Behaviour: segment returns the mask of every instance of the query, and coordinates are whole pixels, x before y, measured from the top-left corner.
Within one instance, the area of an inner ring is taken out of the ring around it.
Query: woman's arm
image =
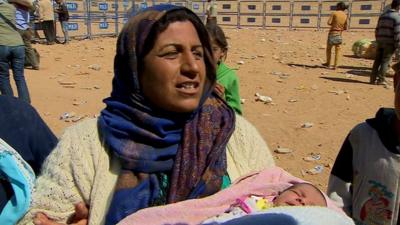
[[[344,142],[336,159],[330,175],[329,180],[327,191],[328,196],[337,203],[338,206],[342,208],[349,215],[351,215],[352,207],[352,194],[353,168],[353,149],[351,144],[349,140],[349,134],[346,138]]]
[[[88,204],[90,195],[91,185],[94,175],[93,160],[91,154],[85,148],[83,142],[84,138],[75,126],[67,129],[60,139],[60,141],[55,149],[46,160],[41,173],[36,182],[35,190],[32,196],[32,203],[28,212],[18,224],[32,224],[37,213],[44,213],[50,219],[56,222],[65,223],[72,218],[75,212],[75,205],[81,202]]]

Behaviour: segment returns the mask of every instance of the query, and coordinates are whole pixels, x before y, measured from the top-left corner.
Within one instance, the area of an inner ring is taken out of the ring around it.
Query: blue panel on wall
[[[278,11],[282,10],[282,6],[280,5],[273,5],[272,8],[272,10],[277,11]]]
[[[99,3],[98,6],[99,10],[106,11],[108,10],[108,3]]]
[[[67,9],[70,11],[77,11],[78,9],[78,4],[76,3],[67,3]]]
[[[100,22],[99,24],[99,28],[102,29],[108,29],[109,25],[108,22]]]
[[[275,23],[281,23],[281,18],[272,18],[272,21],[270,22]]]
[[[247,22],[249,23],[253,23],[256,22],[256,18],[252,17],[248,17],[250,18],[247,18]]]
[[[224,9],[231,9],[231,4],[223,4],[222,7]]]
[[[302,18],[301,20],[300,18],[300,23],[303,24],[309,24],[310,23],[310,19],[306,18]]]
[[[370,19],[360,19],[359,22],[359,24],[366,25],[370,24]]]
[[[231,18],[229,17],[222,17],[222,21],[225,22],[230,22],[231,20]]]
[[[78,23],[68,23],[68,30],[72,31],[80,29],[79,28],[79,27]]]

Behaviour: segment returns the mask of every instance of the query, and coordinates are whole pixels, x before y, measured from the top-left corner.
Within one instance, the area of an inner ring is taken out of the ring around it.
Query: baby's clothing
[[[213,223],[215,222],[220,223],[224,222],[250,214],[252,213],[265,211],[274,206],[273,205],[272,199],[276,196],[264,197],[263,197],[252,195],[250,197],[243,199],[237,199],[235,204],[234,204],[225,212],[216,216],[210,218],[204,221],[203,224]]]

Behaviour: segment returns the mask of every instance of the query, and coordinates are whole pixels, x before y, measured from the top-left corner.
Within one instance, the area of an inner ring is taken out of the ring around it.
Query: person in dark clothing
[[[400,0],[393,0],[391,4],[391,9],[387,10],[379,17],[376,29],[375,30],[375,36],[377,44],[375,61],[374,61],[371,74],[370,75],[370,84],[387,85],[387,83],[385,79],[385,75],[390,65],[391,59],[393,54],[400,45],[400,17],[399,13],[400,5]]]
[[[56,0],[57,5],[54,11],[58,14],[58,19],[61,25],[62,30],[64,35],[64,38],[65,40],[63,44],[67,44],[69,41],[68,29],[68,25],[69,15],[67,7],[64,1],[62,0]]]
[[[354,127],[346,137],[333,166],[330,176],[327,191],[329,197],[333,200],[354,220],[356,224],[383,224],[391,225],[400,224],[399,206],[400,202],[399,196],[400,160],[400,80],[399,63],[394,66],[396,73],[394,77],[394,88],[395,92],[394,103],[395,108],[380,108],[376,114],[375,118],[368,119]]]
[[[37,176],[40,171],[41,166],[48,155],[56,145],[58,141],[56,137],[42,119],[38,113],[30,104],[11,96],[1,95],[0,98],[0,144],[3,143],[0,147],[4,147],[7,144],[13,148],[22,159],[23,161],[27,162]],[[0,213],[6,208],[7,202],[14,196],[13,186],[6,175],[0,179]],[[9,215],[0,215],[0,221],[4,220],[3,216],[11,216]],[[0,173],[4,175],[3,167],[0,167]]]
[[[58,141],[56,137],[37,112],[31,105],[20,100],[14,97],[1,95],[0,98],[0,138],[1,138],[16,150],[17,150],[24,160],[28,162],[36,174],[38,174],[43,162],[47,156],[56,145]]]
[[[0,223],[15,222],[18,218],[24,214],[24,204],[29,201],[29,196],[23,201],[21,201],[20,191],[27,188],[26,185],[34,187],[31,185],[25,184],[15,178],[18,173],[26,175],[27,171],[31,171],[32,177],[39,174],[41,166],[46,158],[55,147],[58,141],[56,137],[42,119],[36,110],[29,104],[17,98],[11,96],[1,95],[0,98],[0,153],[2,153],[0,164],[0,192]],[[13,171],[3,171],[9,166],[4,158],[4,151],[10,151],[9,153],[18,163],[22,168],[26,168],[25,172],[17,169]],[[15,193],[14,190],[18,190],[19,197],[14,197]],[[8,204],[9,201],[13,201],[13,204]]]

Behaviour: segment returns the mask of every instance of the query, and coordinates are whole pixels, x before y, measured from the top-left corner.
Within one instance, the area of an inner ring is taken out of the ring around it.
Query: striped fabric
[[[378,43],[393,44],[397,48],[400,44],[400,16],[399,12],[393,9],[388,9],[390,10],[385,11],[379,18],[377,26],[375,32],[375,36]]]

